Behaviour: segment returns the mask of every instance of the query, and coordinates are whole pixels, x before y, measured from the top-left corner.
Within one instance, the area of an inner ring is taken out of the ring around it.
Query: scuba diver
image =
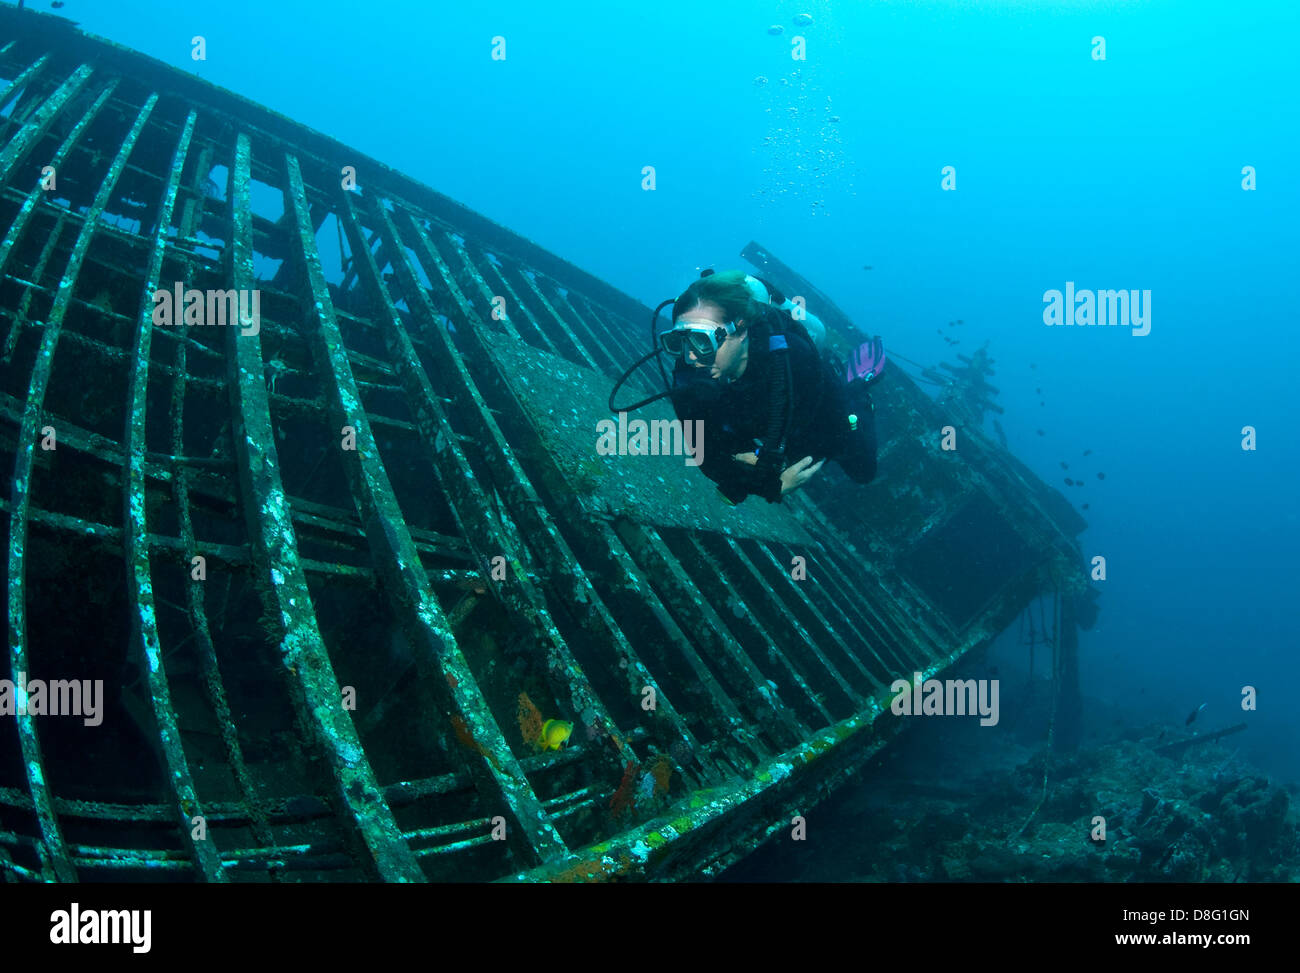
[[[656,348],[633,368],[661,350],[676,359],[669,390],[623,408],[632,410],[668,395],[681,422],[703,421],[705,432],[700,469],[716,484],[725,501],[735,504],[754,494],[773,503],[807,483],[830,457],[857,483],[869,483],[876,473],[876,441],[873,409],[866,385],[881,372],[886,359],[879,337],[855,349],[847,365],[822,356],[818,346],[824,339],[824,326],[810,313],[802,323],[789,312],[796,306],[767,283],[740,270],[715,273],[709,269],[677,298],[660,303],[652,320],[652,335],[663,307],[673,303],[672,329],[656,335]],[[614,394],[631,373],[630,369],[614,388]]]

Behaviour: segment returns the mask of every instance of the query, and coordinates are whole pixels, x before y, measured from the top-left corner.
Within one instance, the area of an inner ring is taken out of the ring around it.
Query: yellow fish
[[[551,719],[544,722],[537,742],[542,750],[559,750],[564,742],[570,737],[573,727],[573,722]]]

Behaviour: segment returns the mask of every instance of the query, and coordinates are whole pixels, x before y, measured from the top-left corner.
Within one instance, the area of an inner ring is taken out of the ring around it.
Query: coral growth
[[[635,786],[640,765],[638,761],[632,759],[626,766],[621,782],[611,798],[610,807],[615,818],[619,817],[632,805],[635,794]]]
[[[668,754],[659,754],[645,766],[634,760],[627,764],[619,785],[612,797],[610,806],[615,819],[631,809],[644,813],[652,809],[668,792],[674,765]]]
[[[660,754],[650,766],[649,771],[654,781],[653,797],[660,797],[668,792],[673,766],[671,758],[665,754]]]
[[[566,883],[608,880],[630,870],[632,863],[630,856],[625,852],[619,854],[617,861],[608,857],[597,859],[581,860],[569,867],[556,873],[551,879],[554,883]]]
[[[518,699],[517,716],[521,734],[524,743],[537,749],[544,722],[540,711],[525,692],[520,692]]]

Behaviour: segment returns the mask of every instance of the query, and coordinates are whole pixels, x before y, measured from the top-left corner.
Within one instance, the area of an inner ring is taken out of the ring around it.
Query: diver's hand
[[[782,496],[803,486],[818,472],[824,463],[824,459],[813,465],[811,456],[807,456],[789,467],[781,474],[781,492]]]

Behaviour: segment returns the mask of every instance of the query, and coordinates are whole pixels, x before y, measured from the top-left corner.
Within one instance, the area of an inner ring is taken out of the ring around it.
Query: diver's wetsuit
[[[727,384],[711,378],[708,370],[679,359],[674,369],[672,401],[680,421],[704,420],[702,472],[717,484],[721,494],[733,504],[754,493],[773,503],[781,500],[780,472],[735,460],[732,455],[752,452],[768,431],[770,367],[784,367],[769,349],[770,327],[768,313],[750,326],[748,361],[744,372],[737,381]],[[876,443],[873,410],[864,382],[844,385],[843,371],[822,357],[802,327],[784,314],[783,327],[789,349],[793,398],[791,424],[786,436],[785,465],[793,464],[805,457],[834,459],[855,482],[869,483],[876,473]],[[850,412],[858,416],[857,430],[850,430],[848,419]]]

